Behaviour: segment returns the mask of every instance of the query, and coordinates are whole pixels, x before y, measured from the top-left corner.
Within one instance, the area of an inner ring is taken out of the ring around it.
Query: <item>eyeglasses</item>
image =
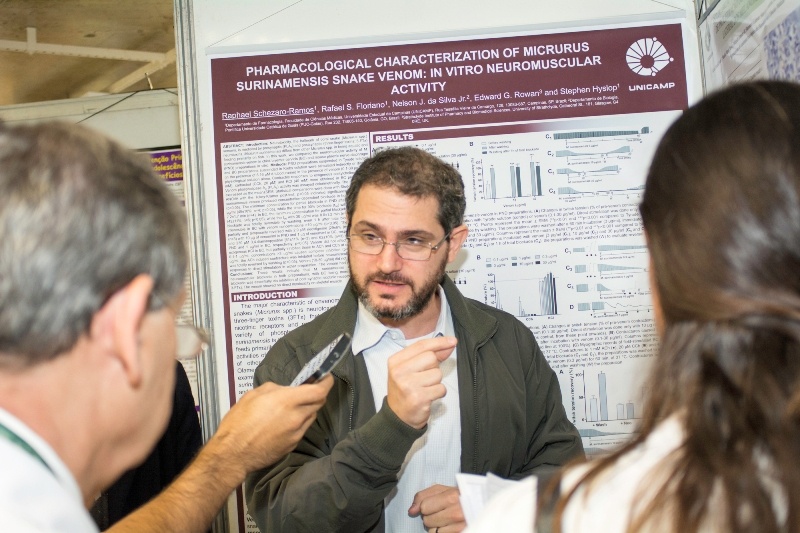
[[[207,332],[190,324],[180,323],[175,323],[176,338],[176,358],[180,360],[193,360],[200,352],[208,347],[210,340]]]
[[[393,242],[387,242],[382,238],[370,233],[361,233],[359,234],[351,234],[347,236],[350,248],[356,252],[369,255],[378,255],[382,252],[385,245],[389,245],[394,246],[399,257],[407,260],[424,261],[429,260],[433,252],[439,249],[446,240],[451,236],[448,232],[439,242],[434,245],[423,242],[417,238],[410,238]]]
[[[203,350],[209,347],[210,337],[208,332],[191,324],[175,321],[175,337],[176,341],[175,356],[178,360],[192,360]],[[148,309],[151,310],[161,309],[168,306],[163,298],[155,292],[151,292],[149,296]]]

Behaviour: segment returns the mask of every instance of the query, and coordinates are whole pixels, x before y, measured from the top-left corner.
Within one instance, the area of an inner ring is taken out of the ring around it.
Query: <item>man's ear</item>
[[[468,235],[468,230],[467,225],[463,224],[453,229],[451,233],[448,250],[448,257],[447,262],[449,263],[455,260],[456,257]]]
[[[111,356],[116,358],[125,373],[131,386],[138,387],[142,378],[142,371],[139,350],[139,333],[144,318],[146,314],[150,295],[154,285],[152,277],[145,274],[140,274],[112,295],[106,303],[95,315],[92,320],[91,329],[92,337],[104,339],[104,345]]]

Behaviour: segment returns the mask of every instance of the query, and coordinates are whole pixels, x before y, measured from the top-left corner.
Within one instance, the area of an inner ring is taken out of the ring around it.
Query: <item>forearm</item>
[[[183,473],[158,496],[116,524],[108,531],[115,533],[171,532],[176,533],[200,533],[208,530],[213,519],[222,507],[230,493],[243,482],[245,473],[241,466],[225,459],[230,456],[229,449],[234,443],[227,442],[224,435],[216,439],[212,439]]]
[[[327,377],[314,384],[295,387],[282,387],[269,382],[244,394],[224,417],[217,431],[186,470],[156,498],[119,523],[114,532],[166,531],[184,533],[205,531],[232,491],[243,482],[247,473],[276,462],[294,448],[316,418],[316,413],[323,404],[333,384],[332,377]]]
[[[331,436],[318,425],[312,426],[295,451],[272,468],[249,475],[246,490],[249,511],[262,531],[282,530],[287,531],[342,531],[369,530],[380,517],[384,498],[397,483],[397,473],[410,446],[424,431],[411,428],[398,419],[385,404],[381,411],[360,428],[352,432],[330,449],[326,449],[325,442]]]

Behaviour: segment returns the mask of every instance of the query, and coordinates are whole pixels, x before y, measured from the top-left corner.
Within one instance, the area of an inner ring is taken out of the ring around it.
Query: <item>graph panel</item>
[[[515,198],[533,197],[542,196],[542,187],[541,166],[538,162],[533,161],[526,163],[510,162],[504,167],[498,167],[493,164],[480,168],[485,180],[483,187],[484,193],[484,199]]]
[[[558,314],[557,283],[553,273],[549,272],[543,278],[513,279],[506,279],[500,280],[492,276],[490,281],[494,295],[495,307],[515,315],[520,318],[538,316],[550,316]]]

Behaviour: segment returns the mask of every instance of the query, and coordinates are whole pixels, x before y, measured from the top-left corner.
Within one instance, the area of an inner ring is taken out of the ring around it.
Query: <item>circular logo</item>
[[[629,67],[634,73],[644,76],[654,76],[665,67],[674,60],[669,55],[664,46],[655,38],[643,38],[633,43],[628,49],[626,55],[626,60]]]

